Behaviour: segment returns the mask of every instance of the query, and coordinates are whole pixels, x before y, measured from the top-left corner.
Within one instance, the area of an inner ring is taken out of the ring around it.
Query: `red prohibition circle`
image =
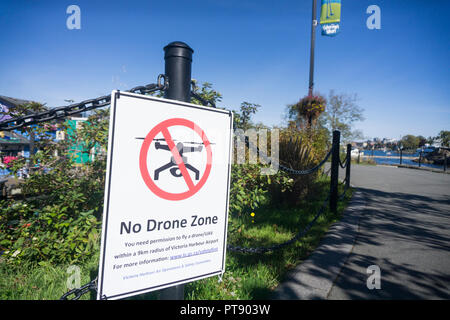
[[[164,199],[174,201],[187,199],[199,191],[205,183],[211,171],[212,157],[211,145],[203,130],[193,122],[189,120],[181,118],[173,118],[161,122],[150,131],[145,138],[140,150],[139,163],[141,175],[148,188],[156,195]],[[158,187],[150,176],[147,164],[148,151],[153,140],[160,131],[162,133],[177,163],[183,177],[188,186],[189,190],[181,193],[173,193],[165,191]],[[194,184],[177,150],[168,130],[170,126],[184,126],[189,128],[196,132],[201,138],[207,154],[207,161],[206,168],[201,178],[197,184]]]

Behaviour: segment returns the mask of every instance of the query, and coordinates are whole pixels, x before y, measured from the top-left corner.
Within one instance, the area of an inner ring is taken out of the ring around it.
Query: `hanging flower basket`
[[[306,96],[300,100],[297,104],[297,109],[300,115],[305,118],[310,122],[318,118],[321,113],[325,111],[325,106],[326,102],[324,98],[320,96]]]

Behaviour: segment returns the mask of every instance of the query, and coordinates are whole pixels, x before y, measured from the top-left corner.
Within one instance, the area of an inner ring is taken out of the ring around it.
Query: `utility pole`
[[[314,80],[314,62],[315,40],[316,26],[318,25],[317,16],[317,0],[313,0],[312,11],[312,18],[311,35],[311,39],[310,58],[310,62],[309,81],[309,85],[308,96],[312,96],[313,94]]]

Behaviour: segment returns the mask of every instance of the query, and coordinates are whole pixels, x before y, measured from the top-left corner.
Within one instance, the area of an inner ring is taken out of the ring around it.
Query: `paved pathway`
[[[351,210],[340,225],[334,226],[317,251],[294,271],[276,291],[277,299],[450,299],[450,175],[439,173],[386,166],[361,166],[353,165],[351,183],[358,189],[357,198],[351,206]],[[381,289],[369,290],[366,285],[368,277],[367,266],[378,265],[381,271]],[[355,219],[356,213],[360,219]],[[329,259],[333,254],[335,259]]]

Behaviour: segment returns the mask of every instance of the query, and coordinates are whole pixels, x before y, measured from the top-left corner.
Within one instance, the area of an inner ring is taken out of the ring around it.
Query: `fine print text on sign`
[[[232,114],[228,111],[142,95],[112,91],[107,168],[100,261],[98,299],[117,299],[193,281],[223,273],[225,266],[226,240],[232,133]]]

